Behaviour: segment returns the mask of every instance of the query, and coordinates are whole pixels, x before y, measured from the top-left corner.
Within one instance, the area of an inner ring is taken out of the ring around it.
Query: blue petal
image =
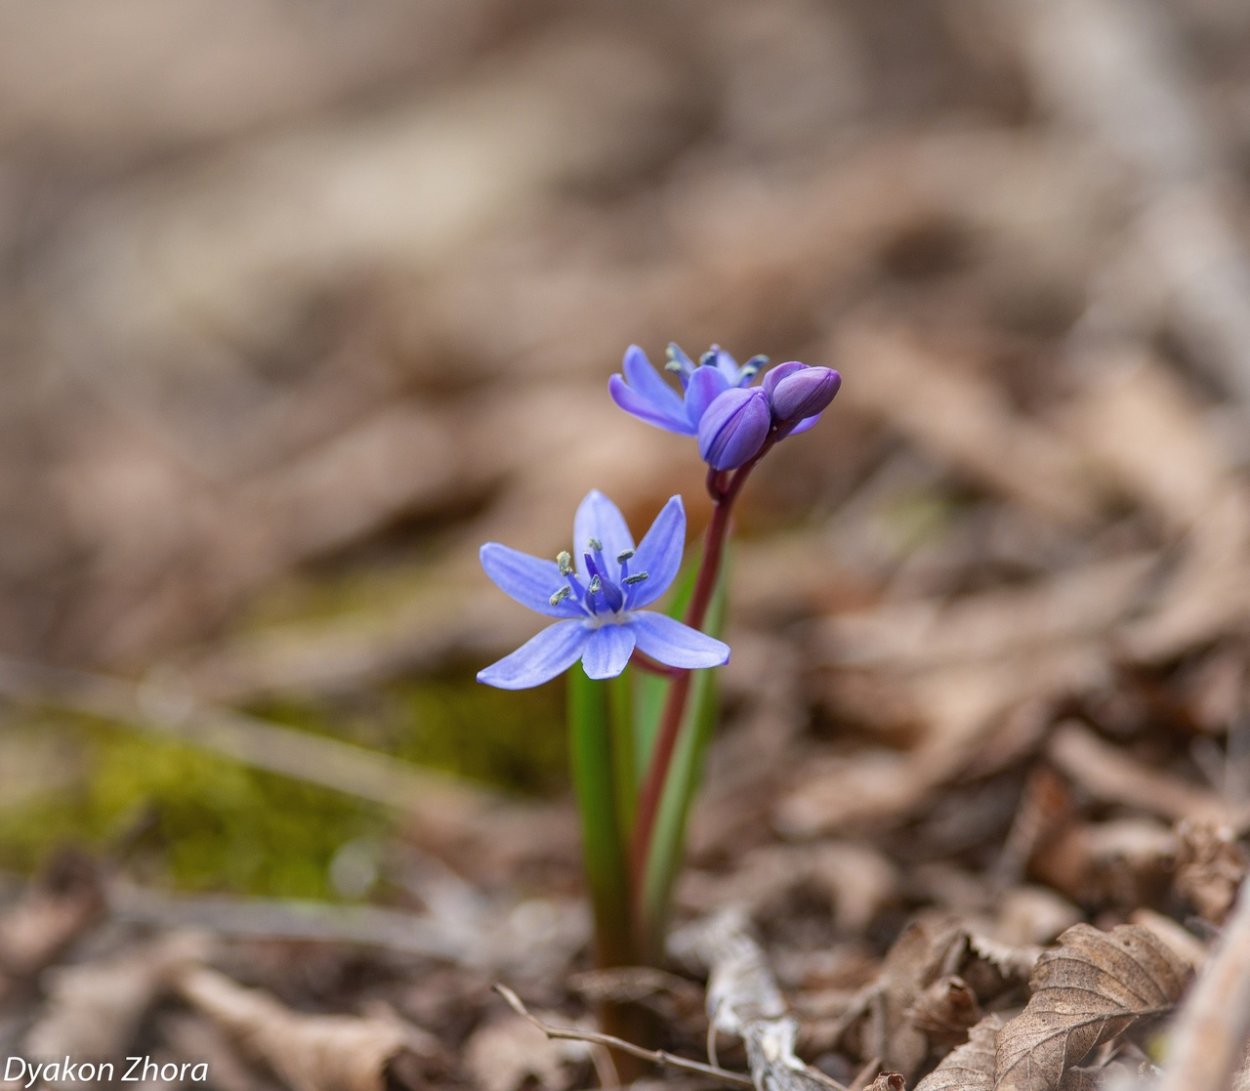
[[[682,415],[681,397],[663,378],[649,361],[641,348],[636,345],[631,345],[624,355],[623,370],[628,384],[647,401],[663,412],[678,417]]]
[[[635,633],[627,625],[608,623],[592,631],[583,651],[583,666],[586,674],[593,679],[604,679],[618,676],[624,669],[635,647]]]
[[[580,620],[563,620],[548,626],[512,653],[488,667],[478,672],[477,681],[506,689],[522,689],[539,685],[562,673],[580,658],[593,632]]]
[[[649,577],[645,580],[625,587],[627,609],[646,605],[654,601],[667,590],[679,571],[685,544],[686,520],[681,496],[673,496],[661,511],[642,540],[630,562],[630,571],[637,573],[646,572]]]
[[[613,502],[598,490],[591,490],[579,505],[575,517],[573,535],[575,556],[589,551],[589,541],[593,538],[602,544],[604,557],[611,565],[619,553],[634,549],[634,541],[622,514]]]
[[[559,617],[581,616],[581,608],[572,598],[566,598],[554,606],[550,602],[551,595],[567,584],[555,561],[546,561],[495,542],[488,542],[480,548],[480,557],[483,568],[494,583],[514,600],[531,609],[548,616]]]
[[[697,427],[703,415],[718,395],[729,389],[731,384],[717,367],[702,366],[697,368],[691,377],[685,393],[685,410],[692,427]]]
[[[627,624],[635,633],[638,649],[655,660],[670,666],[685,669],[705,668],[719,666],[728,661],[730,650],[726,644],[665,615],[648,611],[636,613]]]
[[[776,427],[775,438],[779,440],[807,431],[819,420],[822,414],[818,413],[803,419],[793,426],[782,424]]]
[[[711,350],[715,355],[714,365],[726,380],[729,386],[738,387],[741,383],[743,376],[735,358],[718,346],[713,346]]]
[[[646,422],[673,432],[690,435],[696,431],[688,419],[684,408],[678,398],[676,410],[666,404],[656,404],[631,388],[617,373],[609,377],[609,391],[613,400],[620,408]],[[677,399],[676,392],[669,392]]]

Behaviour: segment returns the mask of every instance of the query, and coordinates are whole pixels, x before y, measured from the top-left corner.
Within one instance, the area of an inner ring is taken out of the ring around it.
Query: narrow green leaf
[[[614,745],[611,720],[609,686],[587,678],[582,670],[575,668],[567,673],[572,775],[581,819],[584,865],[595,924],[596,962],[601,967],[636,964],[630,924],[630,896],[626,854],[617,801],[618,788],[614,771]]]

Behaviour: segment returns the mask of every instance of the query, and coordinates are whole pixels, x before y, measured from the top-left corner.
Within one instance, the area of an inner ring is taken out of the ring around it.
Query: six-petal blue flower
[[[574,522],[574,547],[580,551],[580,564],[566,551],[554,561],[543,560],[495,542],[482,545],[480,556],[485,572],[508,596],[538,612],[558,619],[512,653],[478,673],[478,680],[501,688],[520,689],[542,684],[581,660],[587,676],[598,679],[619,676],[636,648],[659,663],[685,670],[723,665],[729,658],[729,646],[661,613],[640,609],[661,597],[679,572],[687,525],[680,496],[672,496],[637,546],[619,509],[603,494],[593,489],[579,505]]]

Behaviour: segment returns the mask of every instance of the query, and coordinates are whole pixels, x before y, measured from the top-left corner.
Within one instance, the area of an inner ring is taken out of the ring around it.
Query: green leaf
[[[585,871],[595,924],[596,964],[602,967],[636,964],[630,918],[630,895],[626,853],[617,795],[620,790],[614,768],[614,741],[609,684],[591,680],[576,667],[567,674],[572,775],[580,813]]]

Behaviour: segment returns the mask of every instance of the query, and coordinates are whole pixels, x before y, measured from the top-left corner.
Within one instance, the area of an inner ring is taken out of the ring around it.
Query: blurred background
[[[11,1],[0,12],[0,871],[25,876],[63,845],[86,845],[153,887],[342,899],[379,894],[395,839],[446,848],[491,829],[501,882],[534,882],[483,817],[526,806],[530,822],[507,827],[576,871],[567,812],[560,685],[514,696],[476,686],[473,672],[531,634],[537,621],[490,586],[475,559],[487,539],[554,556],[587,489],[605,490],[640,528],[679,490],[697,532],[707,512],[692,446],[616,411],[605,386],[631,341],[661,360],[666,341],[839,367],[844,391],[817,430],[779,448],[752,483],[741,511],[724,744],[695,850],[710,860],[747,826],[806,837],[847,820],[846,761],[855,756],[855,817],[896,816],[995,740],[1001,769],[1041,744],[1019,716],[1079,696],[1101,699],[1125,662],[1185,685],[1192,732],[1218,740],[1245,712],[1250,374],[1250,6],[1230,0],[939,0],[591,5],[571,1],[116,0],[84,6]],[[759,801],[736,825],[716,810],[718,793]]]

